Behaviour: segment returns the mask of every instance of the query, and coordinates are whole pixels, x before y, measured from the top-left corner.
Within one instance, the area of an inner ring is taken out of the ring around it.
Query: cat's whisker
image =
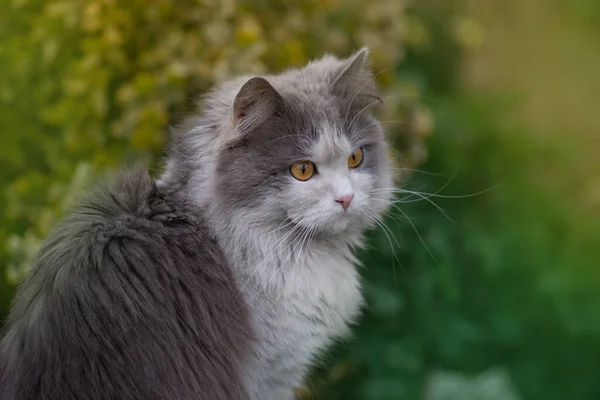
[[[372,143],[378,143],[384,145],[388,147],[395,152],[402,158],[407,162],[409,163],[410,161],[404,154],[394,147],[391,144],[384,141],[381,141],[373,140]]]
[[[477,192],[464,195],[443,195],[434,193],[418,192],[418,193],[427,197],[431,197],[451,199],[460,199],[478,196],[490,192],[505,183],[503,182],[500,183],[490,188]],[[395,193],[407,193],[412,194],[416,192],[405,189],[397,188],[389,189],[388,192]]]
[[[391,202],[394,204],[403,204],[421,201],[426,201],[434,206],[450,221],[456,223],[453,219],[449,217],[446,211],[444,210],[436,203],[428,197],[418,192],[400,189],[389,191],[390,193],[409,193],[409,195],[399,199],[392,200]],[[419,199],[412,200],[408,200],[413,196],[417,196]],[[376,193],[383,193],[380,191],[378,192],[376,191],[372,193],[378,194]]]
[[[385,230],[386,230],[391,234],[394,239],[395,242],[398,247],[401,247],[400,244],[395,237],[395,235],[393,235],[393,231],[383,223],[380,218],[378,218],[368,211],[365,210],[366,215],[371,217],[373,220],[375,222],[381,227]]]
[[[454,223],[457,223],[453,219],[449,217],[446,211],[441,208],[441,207],[428,197],[421,194],[417,192],[408,192],[412,194],[413,194],[426,201],[434,206],[450,221]],[[418,201],[419,200],[412,200],[408,201],[394,201],[394,204],[401,203],[405,203],[409,202]]]
[[[282,229],[286,228],[295,223],[294,221],[288,219],[284,219],[279,225],[278,228],[276,228],[266,233],[266,236],[270,236],[270,235],[275,233]],[[275,242],[266,248],[265,251],[269,251],[279,245],[279,241],[275,241]],[[264,255],[262,253],[258,253],[252,258],[247,260],[246,262],[249,263],[257,258],[261,257]],[[286,224],[282,226],[284,222],[288,222]],[[285,239],[285,235],[282,239],[282,240]],[[290,233],[289,231],[288,234]]]
[[[305,237],[307,237],[309,233],[309,229],[304,229],[303,232],[301,242],[299,240],[299,244],[300,248],[298,253],[296,256],[296,261],[291,263],[292,265],[293,275],[296,276],[296,271],[301,262],[299,262],[301,251],[302,253],[302,241],[303,243]],[[274,275],[271,279],[283,268],[283,264],[281,264],[274,273]],[[294,250],[293,248],[290,254],[293,254]]]
[[[400,193],[404,194],[406,192],[404,192],[399,189],[395,188],[393,189],[381,188],[379,189],[372,189],[370,192],[371,195],[388,194],[392,194],[396,195],[396,194]],[[406,200],[416,196],[413,194],[407,194],[409,195],[403,197],[400,199],[390,200],[393,201],[398,202],[398,200],[402,200],[402,202],[406,203],[416,201],[422,201],[422,199],[412,200]]]
[[[353,96],[351,100],[344,117],[344,121],[348,120],[347,119],[353,103],[356,98],[365,87],[372,82],[379,76],[384,73],[397,67],[400,64],[396,64],[381,71],[376,74],[373,75],[370,79],[363,83]]]
[[[388,211],[387,215],[389,215],[399,226],[399,220],[405,220],[407,219],[406,216],[394,213],[395,212],[389,211]],[[392,206],[392,210],[394,208],[393,204]]]
[[[306,246],[304,246],[304,238],[303,240],[298,257],[298,261],[303,254],[302,261],[294,264],[293,268],[295,273],[297,268],[301,268],[304,263],[305,263],[308,256],[311,243],[312,239],[316,233],[315,227],[318,226],[319,221],[315,221],[307,230],[306,241]],[[304,249],[304,252],[301,251]]]
[[[351,102],[346,111],[344,118],[344,120],[347,120],[353,103],[356,98],[360,93],[364,87],[375,80],[379,76],[385,72],[389,71],[395,68],[401,64],[396,64],[384,69],[373,76],[358,89],[352,98]],[[412,95],[419,99],[431,99],[427,96],[417,95]],[[378,103],[380,100],[382,103],[384,99],[378,99]],[[408,94],[400,94],[405,96]]]
[[[368,217],[387,234],[387,233],[390,229],[378,218],[368,211],[363,209],[362,213]],[[400,247],[400,244],[395,237],[396,236],[392,234],[392,235],[397,246]],[[394,247],[390,240],[390,244],[392,248]],[[392,239],[389,237],[388,235],[388,239]]]
[[[457,174],[458,168],[455,171],[445,184],[439,189],[433,193],[430,193],[418,191],[412,191],[407,189],[394,187],[388,188],[377,188],[372,190],[373,193],[407,193],[411,195],[415,195],[420,197],[423,199],[428,198],[426,199],[432,198],[459,199],[468,198],[478,196],[492,191],[504,184],[504,181],[497,184],[489,188],[473,193],[462,195],[443,195],[439,193],[446,188]],[[421,200],[413,200],[409,201],[403,200],[402,203],[406,203]]]
[[[440,177],[445,177],[445,175],[435,173],[427,171],[416,169],[411,168],[395,167],[391,167],[388,169],[400,171],[414,172],[423,174],[428,175]]]
[[[275,268],[273,273],[271,277],[267,281],[266,285],[267,287],[270,283],[277,275],[281,270],[281,269],[287,262],[287,261],[291,259],[296,251],[299,247],[301,252],[301,247],[305,237],[310,231],[308,227],[300,225],[297,226],[301,226],[300,234],[300,238],[295,245],[292,244],[291,250],[285,260],[281,262],[279,266]]]
[[[425,242],[422,236],[418,230],[416,226],[410,218],[400,207],[395,204],[392,205],[407,219],[407,220],[419,238],[425,249],[430,256],[438,266],[441,266],[439,262]]]
[[[396,218],[392,218],[392,220],[396,225],[401,236],[400,240],[402,243],[402,234],[400,225],[397,219],[397,218],[401,217],[390,213],[391,217],[392,216]]]
[[[303,250],[305,258],[298,264],[302,264],[305,260],[310,248],[310,242],[309,238],[315,235],[317,231],[317,227],[321,224],[322,219],[320,218],[311,223],[306,227],[307,235],[302,241],[299,252],[298,260],[300,260],[300,255],[301,257]]]
[[[265,256],[263,255],[265,259],[264,259],[263,263],[270,261],[269,257],[277,252],[278,248],[281,244],[285,244],[285,243],[291,236],[292,238],[298,229],[301,233],[303,228],[302,224],[307,220],[307,216],[295,224],[286,234],[282,236],[280,240],[275,242],[271,248],[273,249],[270,253]]]
[[[447,187],[454,178],[456,175],[458,171],[458,166],[457,168],[452,175],[442,187],[432,194],[423,193],[421,192],[411,191],[407,189],[399,188],[389,188],[392,189],[396,192],[405,193],[409,193],[414,195],[418,193],[421,195],[425,195],[427,198],[432,197],[434,197]],[[381,188],[384,189],[389,189],[387,188]]]
[[[292,249],[289,253],[289,257],[290,259],[295,256],[296,260],[291,262],[294,275],[297,268],[300,264],[299,260],[301,255],[304,241],[310,233],[310,229],[307,227],[303,227],[300,234],[298,239],[296,245],[292,245]],[[272,277],[269,279],[268,283],[280,272],[287,260],[283,261],[275,270]],[[294,253],[298,250],[297,254]]]
[[[304,260],[303,263],[305,263],[308,258],[309,252],[309,248],[310,250],[313,241],[317,234],[317,232],[314,228],[311,236],[310,236],[308,241],[307,244],[304,256]]]
[[[376,217],[369,212],[365,210],[362,212],[376,224],[376,225],[380,227],[382,231],[386,236],[390,245],[390,249],[391,249],[394,260],[397,261],[401,268],[404,269],[404,268],[397,254],[392,241],[392,237],[399,249],[401,247],[392,230],[388,227]],[[397,284],[396,278],[395,265],[393,261],[392,266],[393,271],[394,281]]]
[[[304,256],[303,260],[298,264],[301,265],[306,262],[311,246],[312,241],[317,234],[318,231],[317,228],[321,224],[323,219],[319,218],[308,226],[307,230],[309,233],[306,240],[306,244],[303,243],[300,250],[302,253],[302,249],[304,249]]]
[[[384,101],[385,100],[397,97],[403,96],[407,97],[410,95],[405,93],[401,93],[399,94],[390,95],[380,99],[378,99],[370,103],[366,106],[361,109],[353,118],[348,125],[348,126],[352,127],[354,123],[361,114],[369,108],[376,104],[377,104]]]
[[[278,267],[274,270],[272,276],[266,281],[265,287],[269,285],[282,268],[293,256],[297,249],[301,251],[306,238],[317,225],[318,221],[307,227],[303,225],[308,219],[308,216],[296,223],[296,225],[277,243],[279,244],[283,243],[286,239],[298,229],[297,235],[299,239],[295,245],[293,243],[291,250],[286,258],[280,262]],[[273,261],[274,258],[269,257],[274,254],[273,250],[269,255],[267,255],[261,264],[255,268],[253,274],[257,272],[263,264]],[[247,285],[249,280],[252,278],[252,273],[251,275],[239,292],[238,295],[243,292],[243,288]],[[253,294],[248,300],[253,299],[256,294]],[[299,264],[296,262],[292,264]]]
[[[384,120],[382,121],[378,121],[374,123],[368,125],[364,127],[360,130],[355,133],[351,134],[353,139],[360,136],[363,133],[368,131],[370,127],[381,125],[379,124],[394,123],[404,125],[409,125],[412,123],[408,121],[398,120]]]
[[[271,246],[270,245],[271,252],[269,248],[264,252],[268,251],[270,252],[265,256],[260,251],[254,258],[263,256],[264,258],[257,266],[253,267],[245,282],[240,288],[236,297],[236,299],[243,293],[246,286],[247,286],[254,276],[263,266],[272,261],[271,257],[274,256],[277,251],[279,246],[285,242],[301,225],[307,218],[306,217],[297,223],[284,235]],[[249,261],[245,263],[250,270]]]
[[[487,193],[495,189],[504,184],[504,182],[502,182],[497,184],[490,188],[477,192],[469,194],[463,195],[440,195],[435,193],[433,194],[421,193],[428,196],[429,197],[434,197],[450,199],[460,199],[478,196],[479,195]]]
[[[295,225],[287,232],[277,240],[265,249],[264,252],[258,252],[250,259],[245,262],[250,269],[251,262],[258,258],[262,258],[262,262],[252,268],[256,273],[261,267],[263,263],[269,262],[271,256],[276,256],[275,253],[279,250],[278,247],[288,239],[288,237],[292,236],[294,232],[298,227],[298,225]],[[294,224],[294,221],[290,220],[289,222],[282,226],[281,225],[285,220],[279,225],[279,227],[268,233],[266,236],[271,236],[271,234],[274,234],[280,230]],[[251,274],[248,279],[252,279],[252,274]],[[263,254],[268,252],[268,254]]]
[[[438,261],[435,257],[432,252],[426,244],[422,236],[411,219],[397,204],[397,202],[392,202],[391,206],[401,213],[401,216],[408,221],[419,238],[425,249],[435,262],[439,265]],[[441,211],[450,221],[454,222],[438,205],[433,203],[430,199],[426,198],[424,199],[429,201]],[[402,192],[404,189],[392,188],[392,192]],[[364,213],[367,215],[377,223],[377,221],[367,212]],[[378,223],[378,227],[379,226],[385,231],[384,227]],[[392,213],[388,213],[392,216],[397,217]],[[390,239],[388,236],[388,242]],[[390,228],[386,226],[386,228]],[[420,193],[417,194],[421,195]]]
[[[311,232],[310,228],[306,226],[307,227],[303,227],[302,231],[299,238],[298,237],[297,242],[295,246],[293,246],[292,250],[290,253],[291,257],[295,257],[295,262],[291,263],[295,265],[299,264],[300,257],[302,253],[303,247],[304,242]],[[297,254],[294,254],[296,251],[297,250]]]
[[[271,140],[263,145],[264,146],[266,146],[276,141],[287,138],[293,138],[297,141],[299,141],[302,139],[296,134],[287,134],[289,135],[284,135]]]

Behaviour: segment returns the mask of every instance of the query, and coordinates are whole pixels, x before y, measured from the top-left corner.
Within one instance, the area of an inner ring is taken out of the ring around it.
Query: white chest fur
[[[349,332],[349,326],[358,316],[362,303],[359,279],[352,254],[345,246],[343,250],[332,252],[331,248],[314,248],[302,258],[300,262],[274,263],[262,271],[271,273],[254,274],[242,290],[251,309],[254,327],[259,337],[247,369],[246,380],[252,399],[271,400],[283,400],[291,398],[293,388],[301,385],[314,358],[334,340],[346,336]]]

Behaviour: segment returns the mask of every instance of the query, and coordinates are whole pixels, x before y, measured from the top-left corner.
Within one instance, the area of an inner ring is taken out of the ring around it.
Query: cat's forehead
[[[342,108],[346,108],[342,103],[340,99],[332,94],[330,85],[327,81],[323,80],[308,79],[304,80],[295,79],[289,82],[284,81],[279,83],[276,87],[283,96],[289,108],[293,109],[296,114],[304,114],[304,116],[313,120],[337,120],[341,119],[342,112]]]
[[[352,152],[352,145],[346,135],[341,131],[341,127],[326,120],[324,120],[319,124],[318,133],[312,142],[310,147],[310,151],[313,161],[319,163],[326,163],[341,158],[345,158]]]
[[[350,114],[346,117],[347,107],[328,91],[310,93],[297,91],[290,92],[290,87],[284,97],[290,107],[284,118],[285,129],[271,131],[272,135],[285,138],[295,138],[291,140],[277,140],[278,147],[286,147],[291,145],[295,148],[297,153],[307,156],[315,163],[326,163],[346,159],[355,147],[359,146],[378,135],[375,124],[370,121],[365,125],[370,129],[364,129],[364,121],[356,119]]]
[[[352,140],[353,134],[347,130],[347,125],[341,116],[343,112],[330,96],[308,96],[300,95],[296,92],[293,101],[288,96],[288,104],[292,105],[293,110],[289,110],[282,121],[286,128],[280,130],[275,127],[275,131],[271,131],[272,135],[282,137],[284,140],[277,140],[279,148],[292,146],[297,154],[306,156],[315,163],[326,163],[347,158],[355,144]]]

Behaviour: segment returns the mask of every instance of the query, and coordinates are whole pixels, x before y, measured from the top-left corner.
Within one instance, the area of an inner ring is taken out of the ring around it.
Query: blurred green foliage
[[[193,99],[217,82],[235,75],[277,71],[289,66],[298,66],[326,51],[344,55],[366,44],[370,47],[376,70],[396,65],[402,57],[405,31],[403,2],[395,0],[297,1],[292,5],[284,1],[187,0],[175,2],[165,1],[57,0],[49,2],[38,0],[11,0],[0,15],[0,126],[4,145],[0,151],[0,181],[6,189],[1,201],[0,243],[5,243],[0,259],[7,271],[2,276],[14,284],[21,279],[39,242],[86,185],[107,169],[135,162],[145,163],[154,171],[160,164],[168,126],[193,108]],[[384,87],[391,87],[396,81],[393,70],[377,77]],[[397,111],[401,100],[391,101],[391,107]]]
[[[577,217],[549,193],[539,190],[524,173],[529,167],[532,144],[523,143],[523,131],[503,129],[498,110],[507,106],[501,101],[452,95],[432,105],[437,127],[430,143],[430,161],[421,169],[443,176],[417,175],[407,187],[433,194],[450,181],[444,192],[431,198],[452,220],[427,201],[409,202],[415,198],[407,195],[407,203],[400,203],[402,213],[388,220],[387,225],[400,241],[397,263],[386,233],[379,231],[372,234],[372,249],[364,254],[367,297],[370,309],[358,328],[353,343],[341,345],[333,358],[339,369],[326,380],[318,379],[316,386],[325,389],[325,399],[421,399],[433,371],[440,369],[459,371],[470,377],[499,366],[506,368],[522,399],[600,399],[600,383],[595,376],[600,364],[600,270],[600,229],[597,223]],[[469,196],[490,188],[495,188],[479,195]],[[324,370],[316,376],[327,376]],[[493,398],[480,395],[477,399]]]
[[[555,400],[600,398],[600,312],[600,226],[535,179],[540,162],[552,163],[565,149],[544,144],[541,139],[507,117],[515,102],[465,93],[459,79],[463,51],[476,47],[482,40],[481,26],[465,15],[459,1],[404,2],[395,0],[259,1],[228,0],[125,2],[110,0],[65,1],[13,0],[0,16],[0,133],[0,178],[5,196],[0,196],[0,243],[0,267],[5,270],[0,279],[1,308],[6,309],[13,284],[19,281],[37,244],[83,189],[102,172],[125,163],[142,162],[154,170],[158,168],[167,125],[191,109],[192,99],[217,81],[241,73],[261,73],[299,64],[326,51],[344,55],[364,44],[371,48],[376,72],[392,67],[377,77],[382,88],[395,96],[388,98],[383,120],[412,122],[387,126],[396,146],[417,170],[405,183],[406,190],[427,193],[399,195],[398,207],[386,222],[387,229],[371,233],[369,249],[362,254],[368,309],[350,342],[338,345],[314,374],[307,398],[380,400],[458,398],[511,400],[515,398]],[[427,158],[422,145],[434,116],[434,133],[427,140]],[[430,388],[442,380],[446,398]],[[578,0],[594,8],[594,1]]]
[[[598,22],[600,22],[600,3],[596,0],[571,0],[567,2],[569,6],[571,13],[575,16],[591,27],[598,28]]]

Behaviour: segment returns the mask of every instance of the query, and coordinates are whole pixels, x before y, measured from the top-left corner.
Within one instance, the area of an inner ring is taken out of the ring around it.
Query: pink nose
[[[335,199],[336,203],[337,201],[342,206],[345,211],[348,209],[353,199],[354,195],[355,194],[348,194],[350,195],[345,195]]]

